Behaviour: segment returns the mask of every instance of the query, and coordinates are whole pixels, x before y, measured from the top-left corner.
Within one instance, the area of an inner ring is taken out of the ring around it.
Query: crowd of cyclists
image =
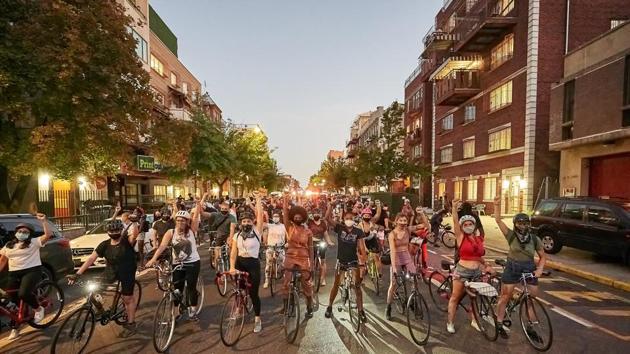
[[[265,289],[270,286],[271,264],[280,258],[284,274],[280,293],[286,310],[292,272],[297,270],[307,307],[306,318],[312,317],[314,309],[314,251],[320,247],[318,255],[323,261],[327,256],[326,247],[337,245],[335,269],[327,269],[326,262],[322,261],[317,280],[320,295],[327,288],[326,277],[330,272],[334,275],[324,316],[331,318],[344,271],[351,268],[354,273],[356,304],[361,321],[368,321],[363,305],[362,281],[366,274],[365,266],[370,261],[375,262],[380,278],[385,267],[389,266],[390,281],[386,297],[385,318],[392,321],[392,306],[398,285],[397,273],[421,274],[420,269],[428,269],[427,241],[430,235],[438,233],[444,218],[451,214],[456,241],[452,293],[448,302],[447,333],[455,333],[455,317],[458,304],[466,293],[465,283],[479,280],[483,273],[495,274],[495,270],[485,258],[484,227],[470,204],[455,200],[428,217],[421,206],[413,207],[409,199],[404,200],[401,211],[394,215],[390,214],[389,206],[377,200],[346,195],[321,195],[309,198],[287,192],[267,196],[255,190],[249,197],[240,200],[220,199],[210,200],[208,193],[200,197],[180,198],[153,213],[153,224],[147,225],[145,212],[140,208],[125,213],[119,206],[106,229],[110,239],[103,241],[75,274],[69,277],[69,284],[75,283],[99,256],[108,262],[104,274],[108,281],[119,281],[127,318],[120,336],[126,338],[137,332],[134,284],[137,270],[153,268],[161,259],[168,259],[174,267],[172,278],[177,290],[187,295],[188,313],[179,315],[190,321],[198,321],[198,279],[204,263],[198,249],[212,242],[213,247],[228,246],[229,274],[246,272],[251,285],[248,289],[254,312],[254,333],[262,332],[260,285]],[[498,332],[506,339],[508,335],[502,324],[506,306],[522,273],[531,272],[536,275],[528,281],[530,291],[535,297],[537,290],[537,277],[541,276],[546,260],[541,241],[529,231],[529,218],[525,213],[514,216],[514,230],[509,229],[497,214],[496,221],[509,246],[508,262],[501,277],[502,284],[497,304]],[[37,217],[44,223],[45,235],[35,238],[32,225],[18,225],[13,240],[0,250],[0,270],[8,263],[10,284],[20,284],[13,301],[22,299],[34,309],[35,316],[41,316],[41,311],[31,294],[39,278],[39,250],[51,235],[41,214]],[[16,328],[10,339],[16,338],[18,333]],[[213,237],[209,242],[205,237],[208,233]],[[473,319],[472,326],[479,330]],[[226,276],[217,272],[216,277]]]

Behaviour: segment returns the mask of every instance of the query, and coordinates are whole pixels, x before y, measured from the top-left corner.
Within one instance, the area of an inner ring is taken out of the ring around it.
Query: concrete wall
[[[611,32],[597,38],[566,56],[564,66],[564,77],[573,75],[589,67],[616,55],[626,51],[630,48],[630,22],[618,27]]]

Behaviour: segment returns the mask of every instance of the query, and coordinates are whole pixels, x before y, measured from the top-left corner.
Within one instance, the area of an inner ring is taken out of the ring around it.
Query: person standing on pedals
[[[476,227],[476,219],[470,215],[466,215],[459,217],[459,212],[462,202],[459,200],[453,200],[453,213],[454,233],[456,237],[456,253],[455,262],[456,266],[453,275],[452,295],[449,300],[448,307],[447,331],[452,334],[455,333],[454,320],[458,304],[465,294],[465,281],[477,281],[481,276],[483,272],[494,273],[492,266],[484,260],[483,256],[485,255],[484,235],[479,232]],[[475,320],[471,318],[471,324],[475,329],[479,330],[478,326]]]
[[[313,247],[319,247],[320,242],[325,241],[328,246],[333,246],[334,244],[331,239],[328,230],[328,223],[322,219],[322,214],[320,209],[316,209],[313,211],[312,220],[308,220],[308,227],[311,231],[313,235]],[[325,260],[327,247],[319,250],[319,254],[322,261],[321,266],[320,282],[320,286],[326,286],[326,278],[327,269]]]
[[[374,216],[370,207],[365,207],[361,213],[361,221],[358,227],[362,230],[365,235],[364,243],[368,251],[368,253],[364,259],[360,259],[362,264],[367,264],[367,257],[374,257],[380,276],[381,274],[382,267],[380,259],[380,254],[381,250],[377,235],[378,231],[378,227],[376,223],[381,218],[382,207],[380,201],[376,201],[376,214]],[[362,278],[363,276],[363,269],[362,271]]]
[[[289,210],[289,196],[287,192],[284,197],[283,204],[283,219],[288,231],[286,253],[284,265],[284,275],[282,291],[284,298],[284,308],[286,308],[288,299],[289,285],[292,275],[292,270],[297,267],[302,274],[300,278],[302,289],[307,301],[307,309],[306,318],[311,318],[313,309],[312,261],[313,259],[313,235],[309,228],[305,226],[308,216],[305,208],[301,206],[299,202]]]
[[[259,291],[261,276],[259,255],[261,247],[261,236],[263,233],[264,215],[260,194],[255,190],[254,195],[256,202],[256,225],[254,225],[254,217],[251,213],[247,212],[242,213],[240,217],[240,230],[234,235],[234,228],[230,237],[231,242],[230,259],[230,273],[234,274],[237,272],[248,272],[251,284],[249,290],[249,294],[253,304],[255,316],[254,333],[258,333],[262,331],[261,309],[261,301],[259,295]]]
[[[343,211],[343,224],[338,223],[333,220],[332,216],[333,202],[328,206],[325,218],[333,228],[338,238],[338,244],[337,263],[335,273],[334,283],[331,289],[328,305],[325,314],[325,318],[331,318],[332,314],[332,306],[337,295],[344,269],[349,266],[357,266],[354,271],[355,289],[358,312],[362,322],[366,323],[367,319],[363,306],[363,301],[361,285],[362,280],[361,275],[360,268],[366,265],[358,263],[361,256],[364,260],[366,256],[366,248],[363,240],[365,236],[364,232],[359,228],[355,226],[355,215],[352,209]]]

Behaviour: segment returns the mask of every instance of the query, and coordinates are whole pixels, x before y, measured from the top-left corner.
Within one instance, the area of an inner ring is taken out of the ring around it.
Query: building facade
[[[327,159],[330,160],[338,160],[344,158],[344,152],[339,150],[329,150],[329,152],[327,154]]]
[[[431,120],[431,160],[435,172],[432,185],[432,200],[444,195],[448,199],[461,199],[483,206],[488,214],[494,212],[492,202],[496,195],[501,197],[501,214],[512,214],[533,209],[543,180],[558,175],[559,153],[549,150],[549,104],[551,84],[562,79],[563,55],[611,28],[611,22],[630,13],[626,0],[598,0],[586,2],[528,0],[447,0],[436,16],[434,25],[423,39],[424,48],[417,77],[407,82],[406,95],[412,102],[404,121],[411,135],[407,150],[413,152],[413,147],[422,144],[421,153],[428,152],[424,145],[429,135],[419,124]],[[411,134],[419,128],[421,138]]]
[[[564,75],[560,82],[551,87],[549,143],[550,150],[560,151],[560,186],[561,196],[620,197],[630,199],[630,185],[626,182],[630,172],[630,23],[624,23],[617,26],[608,32],[567,54],[564,59]]]

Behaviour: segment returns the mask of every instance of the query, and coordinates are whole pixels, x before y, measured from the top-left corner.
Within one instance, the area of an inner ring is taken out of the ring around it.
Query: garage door
[[[630,153],[626,153],[593,158],[590,160],[589,196],[606,196],[627,198],[630,199],[630,184],[628,180],[630,176]]]

